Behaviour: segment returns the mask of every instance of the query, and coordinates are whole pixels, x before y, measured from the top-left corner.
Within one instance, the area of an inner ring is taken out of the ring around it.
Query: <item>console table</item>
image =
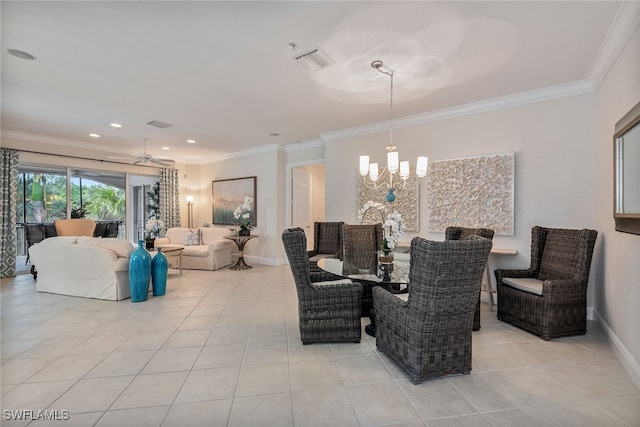
[[[244,261],[243,253],[245,245],[249,240],[260,237],[257,235],[240,236],[232,235],[225,235],[224,238],[234,241],[238,249],[238,259],[235,265],[228,268],[235,270],[243,270],[250,269],[253,267],[249,265]]]
[[[492,283],[491,273],[490,260],[492,255],[510,255],[512,256],[517,254],[517,250],[511,249],[492,248],[488,258],[487,263],[485,270],[487,286],[487,290],[489,302],[489,311],[493,311],[493,309],[496,304],[494,300],[494,295],[496,291]]]

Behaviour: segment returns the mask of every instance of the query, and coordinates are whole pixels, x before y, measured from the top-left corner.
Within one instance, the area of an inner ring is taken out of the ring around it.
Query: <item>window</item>
[[[71,180],[71,217],[84,217],[92,219],[96,221],[124,221],[125,217],[125,194],[126,180],[124,174],[119,174],[100,172],[73,170]]]
[[[66,171],[45,170],[39,171],[31,171],[27,170],[19,172],[19,182],[17,216],[16,221],[21,224],[28,223],[51,222],[56,219],[66,218]]]
[[[100,171],[74,170],[65,168],[42,165],[26,165],[19,166],[16,240],[18,256],[26,256],[27,245],[24,224],[35,223],[51,223],[57,219],[86,217],[98,222],[104,221],[125,223],[126,207],[126,198],[125,194],[126,180],[125,174]],[[118,237],[125,237],[125,226],[118,227]],[[67,194],[67,176],[69,176],[71,193]],[[71,206],[71,213],[67,214],[67,206]]]

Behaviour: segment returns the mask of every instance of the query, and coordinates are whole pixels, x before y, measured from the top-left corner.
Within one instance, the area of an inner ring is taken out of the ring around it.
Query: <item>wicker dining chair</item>
[[[445,240],[460,240],[468,238],[473,235],[477,235],[492,240],[494,235],[494,230],[483,228],[469,228],[454,226],[449,226],[445,231]],[[475,311],[474,316],[473,330],[476,331],[481,328],[481,316],[480,312],[481,304],[481,292],[478,297],[478,300]],[[490,292],[491,287],[487,283],[487,291]],[[489,294],[489,299],[493,296]]]
[[[496,278],[498,302],[497,318],[540,336],[545,340],[557,337],[586,334],[586,300],[588,280],[597,231],[588,229],[563,229],[534,226],[531,231],[531,260],[529,269],[518,270],[496,269],[494,273]]]
[[[307,253],[310,261],[310,267],[311,271],[320,271],[316,264],[319,259],[326,258],[337,258],[341,257],[342,247],[343,243],[342,238],[343,228],[342,230],[343,222],[314,222],[314,248]]]
[[[411,240],[410,268],[407,301],[403,300],[379,286],[373,288],[377,348],[404,369],[415,385],[426,379],[456,373],[469,374],[472,368],[472,330],[474,313],[484,270],[492,244],[491,240],[476,235],[464,240],[432,241],[417,237]]]
[[[333,342],[360,342],[361,336],[361,327],[360,316],[362,292],[362,285],[347,279],[328,281],[313,281],[313,276],[309,269],[309,259],[307,255],[307,245],[305,233],[301,228],[294,228],[283,231],[282,240],[297,290],[300,335],[303,344]]]
[[[359,224],[357,225],[343,224],[343,267],[345,272],[349,274],[377,273],[377,251],[382,248],[383,240],[383,233],[382,224],[365,225]],[[362,281],[363,288],[362,305],[361,315],[366,317],[370,315],[370,311],[373,306],[372,283],[367,281]]]

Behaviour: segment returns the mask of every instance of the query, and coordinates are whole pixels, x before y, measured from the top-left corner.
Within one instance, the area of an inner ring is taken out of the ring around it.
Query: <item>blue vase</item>
[[[153,295],[156,296],[160,296],[165,295],[166,289],[167,278],[168,270],[168,262],[166,256],[162,252],[161,248],[157,248],[157,253],[152,260],[151,272]]]
[[[145,248],[145,240],[138,240],[138,248],[136,248],[130,256],[129,267],[129,278],[130,284],[131,302],[137,302],[146,301],[148,296],[149,283],[151,274],[151,255]]]

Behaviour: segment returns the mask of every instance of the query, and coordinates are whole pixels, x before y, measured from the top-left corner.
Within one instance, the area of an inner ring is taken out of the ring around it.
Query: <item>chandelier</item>
[[[364,185],[369,188],[374,189],[378,189],[386,186],[387,193],[386,200],[391,203],[396,199],[395,191],[412,191],[419,187],[421,179],[426,176],[427,170],[428,158],[423,156],[417,157],[416,170],[416,176],[419,178],[414,182],[407,181],[410,176],[410,166],[408,161],[399,161],[399,155],[393,142],[393,84],[394,72],[382,70],[383,62],[379,60],[376,60],[371,63],[371,67],[384,74],[390,77],[390,112],[389,145],[386,147],[387,151],[387,164],[380,173],[378,163],[370,163],[370,157],[367,155],[360,156],[359,165],[359,171]],[[393,179],[397,173],[400,179]]]

